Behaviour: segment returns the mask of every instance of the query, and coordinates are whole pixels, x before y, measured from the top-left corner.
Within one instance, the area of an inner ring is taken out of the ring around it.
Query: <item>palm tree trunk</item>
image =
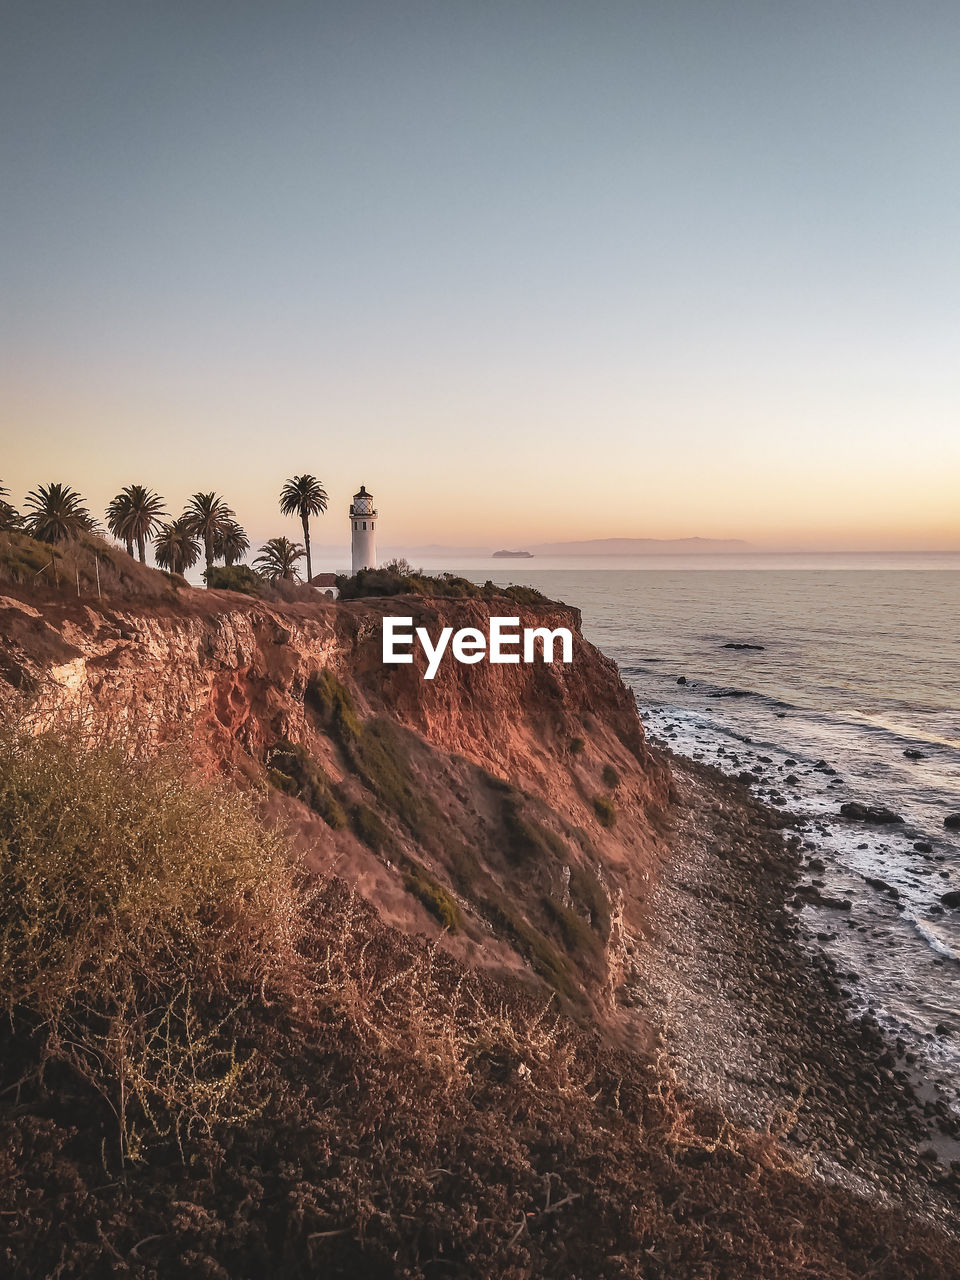
[[[133,543],[130,538],[125,538],[125,544],[127,553],[132,559],[134,554]]]
[[[141,534],[137,539],[137,542],[139,558],[140,563],[145,565],[146,562],[145,557],[145,542],[144,538]]]
[[[311,553],[309,529],[309,518],[307,514],[302,514],[302,523],[304,538],[304,545],[306,554],[307,570],[307,582],[309,583],[312,578],[312,572]]]
[[[206,567],[206,584],[209,589],[210,585],[210,580],[212,576],[212,570],[214,565],[213,544],[212,536],[205,534],[204,539]]]

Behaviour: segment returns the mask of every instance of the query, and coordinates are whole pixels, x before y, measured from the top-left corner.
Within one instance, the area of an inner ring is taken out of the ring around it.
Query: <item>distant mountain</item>
[[[679,539],[615,538],[557,542],[537,545],[533,549],[537,556],[611,556],[744,553],[755,549],[752,544],[743,540],[731,539],[724,540],[694,537]]]

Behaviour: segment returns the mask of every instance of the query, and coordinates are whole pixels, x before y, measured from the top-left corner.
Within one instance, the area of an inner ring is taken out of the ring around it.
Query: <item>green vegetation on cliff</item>
[[[300,799],[318,814],[332,829],[342,829],[347,826],[347,816],[332,784],[319,764],[302,745],[283,741],[273,748],[268,756],[268,779],[277,788]]]
[[[265,579],[247,565],[235,565],[215,566],[203,572],[206,586],[212,589],[231,590],[257,597],[264,595]]]
[[[428,843],[437,838],[442,824],[442,814],[414,777],[402,738],[402,730],[384,720],[364,722],[360,719],[349,691],[328,667],[311,677],[305,693],[305,704],[315,712],[337,741],[351,767],[390,813],[395,814],[414,836]]]
[[[535,605],[550,603],[547,597],[534,588],[514,585],[499,588],[490,580],[481,585],[451,573],[428,574],[402,563],[393,562],[379,569],[363,569],[352,575],[338,575],[335,581],[342,599],[351,599],[410,594],[430,598],[462,598],[483,599],[506,598],[517,604]]]

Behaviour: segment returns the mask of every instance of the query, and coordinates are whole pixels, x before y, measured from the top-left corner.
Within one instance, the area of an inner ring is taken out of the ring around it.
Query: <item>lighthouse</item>
[[[379,513],[374,509],[372,496],[361,484],[361,489],[354,495],[349,511],[352,527],[352,571],[355,575],[361,569],[376,567],[375,524]]]

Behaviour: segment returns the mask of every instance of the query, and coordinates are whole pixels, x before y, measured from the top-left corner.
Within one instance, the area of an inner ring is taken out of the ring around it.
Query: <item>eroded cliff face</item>
[[[556,605],[532,608],[504,600],[399,598],[269,605],[230,593],[188,590],[173,603],[93,607],[63,601],[34,606],[26,595],[0,597],[0,703],[29,702],[39,721],[71,712],[149,736],[156,743],[187,733],[198,764],[263,786],[265,807],[289,823],[311,869],[336,871],[375,905],[385,920],[408,929],[445,934],[443,944],[472,962],[511,968],[555,989],[565,1001],[613,1015],[624,948],[644,924],[644,899],[669,827],[669,772],[646,744],[634,703],[612,663],[581,638],[577,611]],[[442,626],[487,628],[490,615],[519,616],[521,626],[570,626],[575,638],[573,664],[465,665],[445,659],[433,681],[425,681],[422,653],[412,665],[384,666],[380,657],[383,615],[409,615],[435,637]]]

